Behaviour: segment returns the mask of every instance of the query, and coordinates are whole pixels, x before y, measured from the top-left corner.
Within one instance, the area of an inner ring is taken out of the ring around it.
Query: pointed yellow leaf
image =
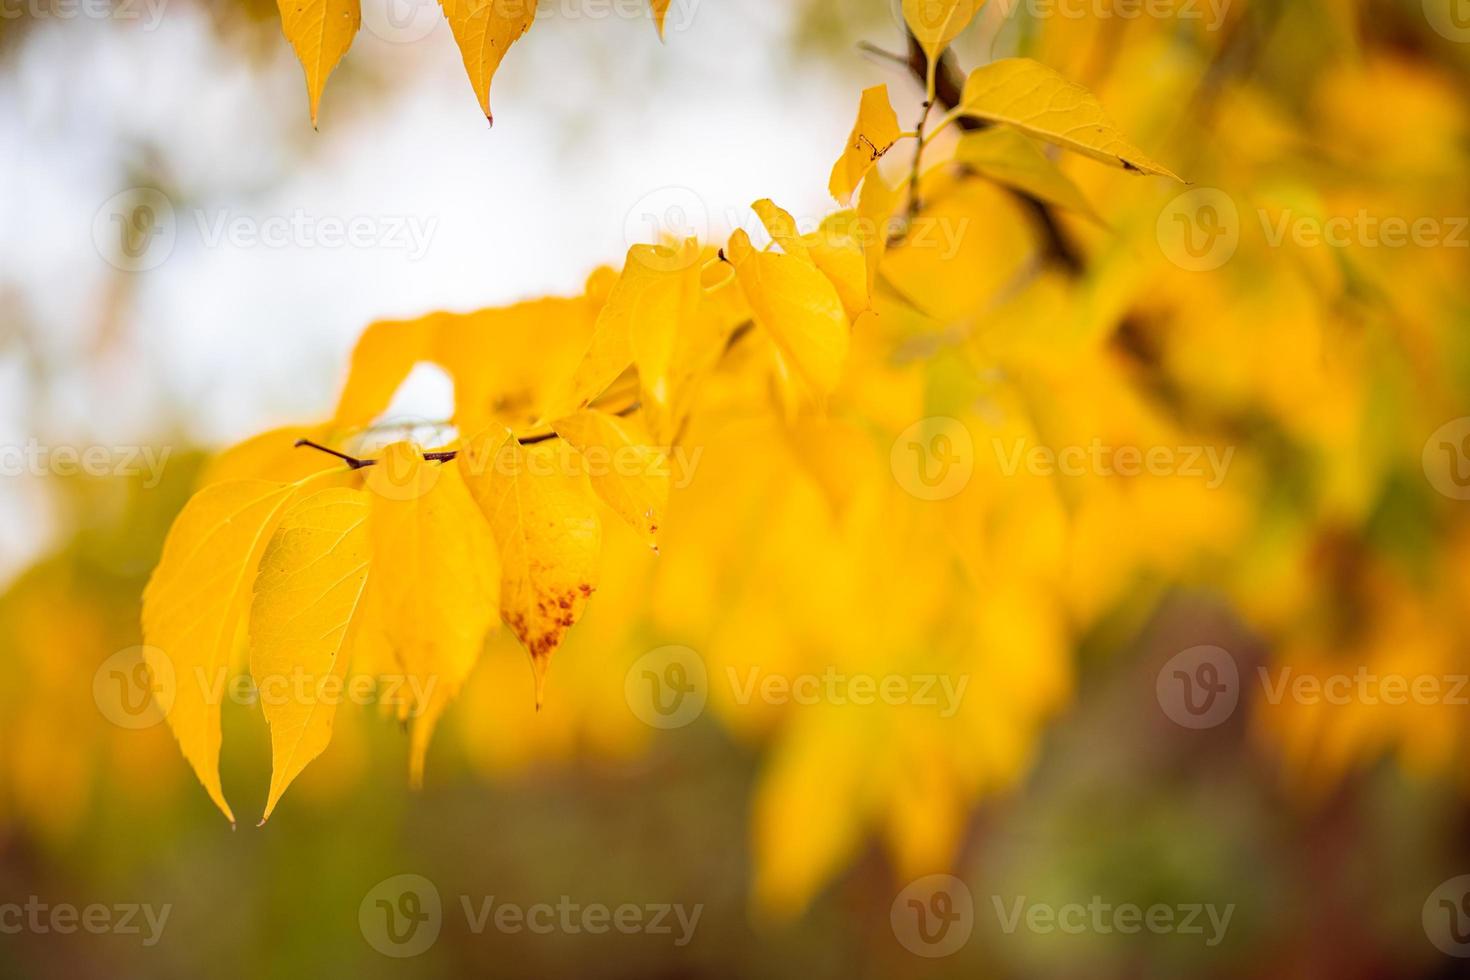
[[[1100,220],[1079,189],[1035,143],[1013,130],[1002,126],[967,133],[960,139],[954,160],[971,168],[983,176],[1030,195],[1039,200],[1078,212],[1096,221]]]
[[[168,533],[161,558],[144,592],[142,618],[148,664],[155,677],[174,676],[176,688],[166,718],[182,750],[210,797],[233,824],[234,816],[224,797],[220,781],[221,706],[239,628],[246,613],[261,556],[297,486],[246,479],[206,487],[189,500]]]
[[[271,733],[272,777],[262,822],[269,818],[287,787],[329,744],[335,714],[344,694],[350,637],[362,607],[370,559],[367,525],[370,507],[369,494],[359,490],[334,487],[297,500],[285,512],[261,560],[250,613],[250,668]]]
[[[599,578],[601,527],[586,476],[565,457],[570,448],[558,438],[525,447],[506,433],[487,433],[471,441],[458,460],[466,484],[491,528],[501,557],[501,616],[531,654],[539,705],[547,666],[567,630],[579,617]]]
[[[461,51],[465,67],[483,112],[493,125],[489,101],[491,81],[509,47],[528,31],[535,19],[537,0],[440,0],[454,37]]]
[[[809,263],[813,262],[795,220],[790,213],[776,205],[769,199],[761,199],[751,206],[774,242],[779,245],[786,254]]]
[[[888,94],[886,84],[863,90],[857,119],[842,155],[833,166],[829,181],[829,190],[833,197],[844,204],[850,201],[852,194],[867,173],[901,136],[902,132]]]
[[[671,4],[672,0],[651,0],[652,15],[661,40],[664,37],[665,25],[667,14]]]
[[[479,657],[486,635],[493,626],[499,597],[499,563],[491,534],[454,465],[426,462],[417,446],[397,442],[380,451],[378,464],[366,470],[365,488],[372,495],[369,531],[373,557],[367,601],[375,607],[371,612],[412,687],[423,696],[412,705],[411,782],[421,786],[427,746],[438,717],[458,691]]]
[[[910,31],[919,42],[931,63],[935,61],[970,23],[983,5],[985,0],[902,0],[902,10],[905,21]]]
[[[583,455],[593,491],[619,515],[654,544],[667,506],[670,483],[669,465],[665,454],[634,434],[632,423],[601,411],[585,410],[555,422],[555,431]]]
[[[826,395],[836,387],[849,346],[849,321],[836,287],[813,265],[788,255],[754,250],[745,231],[736,229],[727,251],[756,322],[767,332],[792,368],[816,394]]]
[[[304,69],[309,98],[312,127],[317,125],[319,102],[328,77],[347,51],[360,26],[361,17],[359,0],[277,0],[284,34],[294,49]]]
[[[1045,65],[1028,59],[1016,58],[999,60],[972,72],[965,85],[960,106],[967,115],[1007,125],[1028,135],[1124,169],[1181,180],[1176,175],[1152,160],[1125,138],[1088,89],[1069,81]]]

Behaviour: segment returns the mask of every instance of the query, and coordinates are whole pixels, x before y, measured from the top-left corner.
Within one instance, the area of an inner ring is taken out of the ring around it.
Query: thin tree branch
[[[377,465],[378,460],[358,458],[320,444],[305,438],[296,441],[294,448],[309,448],[317,450],[344,461],[350,469],[355,470]],[[433,462],[447,462],[455,460],[459,454],[458,449],[423,453],[423,460]],[[552,431],[517,438],[518,443],[523,446],[533,445],[557,438],[557,432]],[[611,414],[620,417],[630,416],[641,407],[641,401],[636,401]]]

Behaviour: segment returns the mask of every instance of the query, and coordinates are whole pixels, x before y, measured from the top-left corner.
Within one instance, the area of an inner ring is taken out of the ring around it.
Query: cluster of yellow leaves
[[[1384,56],[1347,60],[1290,107],[1253,82],[1220,83],[1215,36],[1189,39],[1153,17],[1119,24],[1116,36],[1052,17],[1034,41],[1035,58],[1005,58],[972,71],[956,106],[929,132],[902,133],[885,85],[868,88],[828,188],[845,206],[810,232],[769,200],[754,206],[770,244],[737,230],[719,253],[694,241],[634,247],[620,272],[596,271],[581,296],[368,327],[332,420],[257,436],[218,459],[176,527],[144,612],[151,643],[187,665],[227,663],[243,645],[254,672],[398,671],[442,681],[414,712],[413,767],[418,774],[433,721],[469,675],[498,614],[531,655],[538,680],[597,585],[615,593],[594,641],[573,639],[579,674],[538,720],[497,661],[482,666],[461,715],[474,760],[492,773],[572,752],[580,738],[631,753],[648,736],[630,721],[621,685],[635,623],[698,647],[710,672],[710,711],[733,732],[768,746],[752,812],[757,897],[766,908],[792,915],[875,834],[907,876],[944,869],[960,845],[969,808],[1024,773],[1043,723],[1070,692],[1069,646],[1080,636],[1142,620],[1162,586],[1178,582],[1220,585],[1297,670],[1328,675],[1344,651],[1382,671],[1443,673],[1463,662],[1465,522],[1436,500],[1408,494],[1441,541],[1428,558],[1406,559],[1378,540],[1429,431],[1464,404],[1456,378],[1454,255],[1355,249],[1338,256],[1269,244],[1253,231],[1251,208],[1465,214],[1464,101],[1437,73]],[[1260,717],[1259,729],[1293,761],[1329,774],[1392,747],[1419,766],[1448,766],[1466,728],[1448,713],[1286,704]],[[1239,255],[1210,275],[1187,270],[1163,246],[1158,217],[1182,191],[1169,171],[1122,135],[1126,128],[1190,161],[1190,177],[1226,188],[1243,212]],[[952,714],[904,706],[773,703],[738,695],[749,672],[793,678],[831,671],[847,676],[937,675],[971,682]],[[455,381],[454,438],[427,449],[397,443],[360,470],[292,445],[300,437],[359,452],[414,363],[439,363]],[[1231,461],[1228,474],[1047,474],[1005,462],[1014,448],[1092,445],[1199,449]],[[928,501],[904,484],[898,459],[926,446],[903,433],[920,418],[945,418],[971,439],[973,476],[948,500]],[[270,708],[274,766],[270,806],[330,735],[331,711],[299,703]],[[217,713],[203,703],[169,715],[186,755],[219,803]],[[978,3],[904,0],[907,23],[932,61],[976,15]],[[903,190],[883,175],[885,153],[918,137],[929,165]],[[693,484],[674,494],[654,464],[673,448],[705,451]],[[559,464],[615,448],[647,463],[633,475]],[[1345,567],[1367,612],[1359,629],[1337,621]],[[1420,175],[1423,193],[1410,199],[1384,178],[1399,171]],[[1058,263],[1037,206],[1076,255]],[[1319,129],[1310,141],[1293,134],[1303,118]],[[1121,128],[1100,106],[1124,110]]]
[[[439,0],[463,59],[464,65],[482,112],[493,123],[490,107],[490,84],[510,46],[528,32],[535,20],[538,0]],[[277,0],[284,33],[303,65],[313,127],[317,124],[320,102],[328,77],[346,54],[361,25],[360,0]],[[650,14],[661,37],[670,0],[651,0]]]
[[[228,675],[242,642],[259,689],[304,676],[305,690],[264,708],[271,730],[273,772],[266,817],[291,781],[327,746],[349,664],[376,675],[401,673],[427,694],[399,711],[412,724],[411,776],[418,783],[435,721],[463,684],[497,621],[504,621],[531,656],[539,703],[549,660],[599,584],[604,511],[621,518],[654,546],[669,498],[668,448],[688,421],[700,383],[732,341],[749,332],[790,412],[821,401],[838,384],[853,320],[868,308],[869,247],[837,218],[802,236],[791,215],[765,200],[755,206],[778,248],[756,251],[743,230],[718,254],[691,242],[630,248],[623,271],[598,270],[582,296],[370,326],[360,340],[336,412],[322,424],[272,430],[217,458],[172,529],[143,603],[144,636],[158,671],[181,678],[167,720],[214,803],[233,820],[218,773],[221,732],[218,685],[198,681]],[[394,442],[372,460],[340,459],[297,446],[302,441],[362,440],[416,363],[442,365],[455,383],[455,412],[445,425],[466,436],[429,449]]]

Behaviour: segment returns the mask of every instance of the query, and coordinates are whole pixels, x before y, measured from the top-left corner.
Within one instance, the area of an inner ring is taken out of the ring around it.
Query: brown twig
[[[344,461],[350,469],[355,470],[377,465],[378,460],[355,457],[304,438],[294,442],[294,448],[311,448],[327,454]],[[455,460],[459,454],[458,449],[423,453],[423,460],[433,462],[447,462]],[[532,445],[548,441],[557,437],[557,432],[551,431],[517,438],[518,443],[523,446]],[[629,405],[611,414],[620,417],[626,417],[637,411],[641,406],[641,401],[635,401]]]

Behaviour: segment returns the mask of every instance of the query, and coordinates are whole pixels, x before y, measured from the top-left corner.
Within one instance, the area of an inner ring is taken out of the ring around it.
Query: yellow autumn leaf
[[[829,179],[829,192],[839,201],[846,204],[867,173],[901,136],[902,132],[888,94],[886,85],[880,85],[863,90],[857,118],[841,157],[835,163]]]
[[[341,462],[327,455],[295,448],[298,440],[328,441],[328,432],[325,426],[286,426],[262,432],[223,451],[208,462],[197,481],[198,487],[241,480],[267,480],[275,482],[291,483],[327,470],[341,469]]]
[[[1101,221],[1080,190],[1036,144],[1012,129],[1000,126],[965,134],[959,142],[954,159],[987,178],[1027,194],[1041,201],[1075,211],[1097,221]]]
[[[658,32],[661,39],[664,38],[666,17],[671,4],[672,0],[651,0],[651,5],[652,15]]]
[[[491,81],[509,47],[528,31],[535,19],[537,0],[439,0],[463,57],[464,64],[481,107],[487,119],[494,125],[489,100]]]
[[[877,273],[888,245],[889,224],[898,201],[899,192],[887,184],[880,174],[874,174],[871,179],[865,180],[858,198],[856,213],[863,241],[865,262],[867,273],[867,290],[870,296],[876,281]]]
[[[630,247],[623,269],[598,314],[591,336],[575,370],[552,405],[553,417],[570,414],[592,403],[631,364],[636,364],[644,390],[659,405],[668,400],[668,378],[682,325],[694,317],[701,300],[701,254],[698,242],[691,238],[678,246],[641,244]]]
[[[381,637],[368,637],[368,641],[385,640],[394,652],[413,693],[410,773],[413,784],[421,786],[427,746],[437,719],[462,685],[480,655],[486,635],[493,626],[499,597],[499,561],[490,532],[469,494],[457,467],[425,461],[419,448],[407,443],[394,443],[381,451],[377,464],[367,469],[365,487],[372,495],[369,529],[373,560],[368,596]]]
[[[785,254],[755,251],[745,231],[737,230],[731,237],[727,253],[758,325],[767,332],[789,365],[816,393],[826,395],[836,387],[849,345],[849,322],[837,289],[813,264]]]
[[[362,333],[351,355],[348,377],[335,409],[334,424],[342,427],[361,426],[370,422],[388,408],[394,395],[417,362],[431,358],[431,342],[443,317],[432,315],[411,321],[379,321],[369,325]]]
[[[868,245],[863,237],[874,233],[854,211],[841,211],[825,218],[817,230],[801,239],[801,243],[816,266],[836,289],[849,319],[854,321],[870,307],[870,284],[868,268]]]
[[[630,422],[601,411],[585,410],[555,422],[554,428],[558,435],[577,449],[586,460],[592,490],[621,517],[653,543],[662,524],[668,501],[670,482],[668,462],[663,453],[635,436]]]
[[[1046,141],[1105,163],[1136,172],[1168,177],[1177,181],[1181,178],[1151,159],[1124,137],[1089,90],[1072,82],[1046,66],[1029,59],[1013,58],[994,62],[972,72],[965,82],[960,108],[966,115],[1010,126],[1030,136]]]
[[[812,264],[812,260],[795,220],[790,213],[776,205],[769,199],[762,199],[753,203],[752,208],[773,240],[786,254]]]
[[[601,527],[586,476],[571,466],[560,452],[571,448],[559,439],[526,446],[504,431],[483,434],[471,441],[458,458],[459,469],[494,537],[501,559],[500,614],[532,656],[537,702],[541,702],[547,665],[567,630],[576,622],[598,582],[601,545]]]
[[[297,485],[245,479],[206,487],[190,499],[168,533],[161,558],[144,592],[142,618],[147,661],[153,677],[174,677],[172,703],[166,717],[184,755],[213,801],[233,824],[234,817],[221,788],[219,768],[221,706],[239,630],[250,603],[251,589],[261,557]]]
[[[348,50],[360,26],[361,16],[359,0],[277,0],[284,34],[294,49],[304,69],[310,104],[310,115],[313,128],[317,125],[319,102],[328,77]]]
[[[272,777],[262,822],[269,818],[287,787],[327,746],[346,680],[350,637],[362,608],[370,560],[368,525],[370,496],[359,490],[334,487],[298,500],[287,509],[261,560],[250,613],[250,668],[271,733]]]
[[[902,0],[902,11],[907,28],[919,42],[930,62],[935,62],[973,19],[983,5],[985,0]]]

